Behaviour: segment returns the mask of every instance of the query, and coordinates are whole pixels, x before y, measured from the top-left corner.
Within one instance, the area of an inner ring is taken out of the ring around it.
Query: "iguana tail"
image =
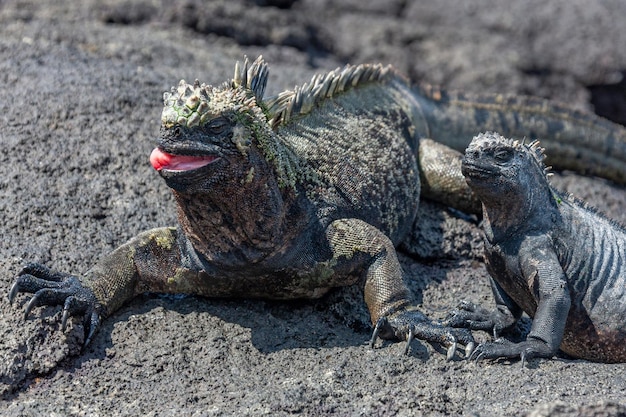
[[[546,148],[547,163],[557,169],[566,169],[585,174],[603,177],[620,184],[626,184],[626,128],[592,114],[572,109],[541,98],[518,96],[496,95],[473,95],[456,92],[447,92],[430,86],[422,85],[414,88],[414,93],[428,125],[428,137],[463,152],[473,137],[480,132],[493,131],[513,138],[530,140],[539,139],[542,146]]]

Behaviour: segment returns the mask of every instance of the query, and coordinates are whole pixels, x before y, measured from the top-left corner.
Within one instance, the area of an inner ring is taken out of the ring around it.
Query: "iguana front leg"
[[[147,291],[158,291],[169,282],[162,277],[173,277],[180,272],[180,251],[177,239],[177,230],[173,228],[159,228],[142,233],[103,258],[81,277],[53,271],[40,264],[30,264],[19,273],[9,293],[9,301],[13,302],[19,292],[34,293],[25,310],[25,319],[34,307],[41,305],[63,305],[62,329],[65,328],[67,318],[71,315],[84,315],[85,345],[89,343],[101,320],[115,311],[123,304],[139,293]],[[176,292],[175,287],[166,292]]]
[[[503,340],[479,345],[470,357],[478,360],[485,358],[520,357],[523,365],[526,359],[537,357],[549,358],[555,355],[558,350],[562,340],[571,303],[567,279],[558,259],[551,247],[545,242],[548,238],[544,237],[539,239],[544,244],[532,245],[532,248],[521,248],[520,253],[522,274],[524,281],[528,283],[529,288],[534,294],[537,306],[533,319],[531,330],[525,342],[513,343]]]
[[[408,352],[411,341],[415,338],[438,343],[448,346],[448,359],[452,358],[456,350],[457,341],[466,346],[466,355],[472,352],[474,345],[473,338],[468,330],[445,327],[432,322],[414,306],[411,305],[410,294],[402,279],[403,272],[394,247],[390,239],[375,227],[359,219],[343,219],[332,222],[327,231],[327,236],[333,251],[333,260],[337,264],[336,269],[342,269],[342,263],[352,263],[355,268],[364,268],[364,294],[374,328],[371,343],[372,347],[377,338],[404,340],[408,341],[404,352]],[[354,258],[366,259],[364,262],[353,263]],[[362,258],[360,254],[367,255]]]
[[[502,280],[518,279],[520,287],[526,284],[537,305],[533,318],[531,330],[526,340],[517,344],[503,339],[481,344],[472,353],[469,359],[521,358],[523,365],[527,359],[534,357],[552,357],[559,349],[564,333],[571,302],[567,278],[551,245],[550,238],[546,236],[541,236],[526,241],[519,249],[519,276],[513,277],[497,269],[491,270],[489,255],[487,255],[488,267],[492,275]],[[496,313],[492,313],[488,318],[496,318],[495,323],[506,323],[508,315],[519,318],[521,310],[505,293],[495,280],[493,287],[498,308]],[[478,311],[474,311],[475,316],[466,312],[465,318],[472,317],[464,323],[472,328],[479,328],[471,324],[477,323]],[[454,325],[462,324],[460,319],[465,313],[461,312],[456,318],[447,320],[447,324]],[[498,334],[494,330],[494,338]]]

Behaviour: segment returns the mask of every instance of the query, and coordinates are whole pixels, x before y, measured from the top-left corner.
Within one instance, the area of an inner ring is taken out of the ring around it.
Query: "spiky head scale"
[[[188,127],[201,126],[216,117],[230,111],[235,113],[252,112],[259,116],[263,116],[259,106],[266,86],[268,72],[267,65],[260,55],[251,65],[246,57],[243,66],[237,62],[233,79],[230,83],[225,83],[219,87],[215,87],[202,83],[197,80],[193,84],[189,84],[185,80],[181,80],[178,87],[172,87],[171,91],[163,94],[164,106],[161,119],[163,126],[168,128],[177,125]]]

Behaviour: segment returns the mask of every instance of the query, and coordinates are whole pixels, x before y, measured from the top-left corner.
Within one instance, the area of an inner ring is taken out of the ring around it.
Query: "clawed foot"
[[[545,342],[535,339],[529,339],[523,342],[518,343],[514,343],[502,338],[493,342],[483,343],[477,346],[468,359],[478,361],[484,359],[515,358],[519,357],[522,363],[522,367],[524,367],[527,359],[535,357],[541,357],[548,358],[553,356],[554,352]]]
[[[467,328],[473,330],[480,330],[492,332],[496,340],[501,332],[515,324],[516,319],[508,311],[504,312],[497,309],[493,310],[488,310],[468,301],[461,301],[454,310],[449,313],[442,323],[442,325],[458,328]]]
[[[474,348],[474,340],[469,330],[465,329],[456,329],[431,322],[425,315],[416,310],[404,311],[395,314],[390,317],[381,317],[376,324],[369,344],[373,347],[378,337],[385,339],[393,339],[406,340],[405,354],[408,354],[411,342],[416,338],[424,341],[439,343],[447,347],[447,360],[451,360],[457,349],[457,342],[465,346],[465,356],[468,357],[472,352]]]
[[[70,315],[84,315],[85,341],[84,345],[88,344],[100,324],[100,317],[96,309],[97,303],[93,291],[83,286],[77,277],[65,273],[55,272],[40,264],[28,264],[19,274],[10,290],[8,297],[11,304],[18,293],[25,292],[34,294],[26,306],[24,316],[26,320],[33,307],[44,305],[63,305],[62,330],[66,328],[67,320]]]

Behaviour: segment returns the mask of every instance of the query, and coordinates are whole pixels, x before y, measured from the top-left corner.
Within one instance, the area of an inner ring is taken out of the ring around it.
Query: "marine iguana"
[[[523,363],[530,357],[553,357],[559,348],[570,356],[600,362],[626,362],[626,228],[568,194],[558,192],[549,184],[543,150],[536,141],[526,144],[507,139],[495,133],[485,133],[475,137],[467,149],[462,164],[462,171],[469,185],[482,201],[485,244],[485,260],[497,306],[493,312],[464,301],[444,322],[448,325],[493,331],[495,339],[502,330],[512,327],[524,311],[533,318],[531,330],[525,341],[515,343],[502,339],[479,345],[471,355],[474,359],[488,358],[521,357]]]
[[[473,99],[428,87],[413,87],[392,68],[379,65],[348,66],[314,77],[309,84],[264,99],[268,70],[261,56],[253,63],[237,64],[233,80],[217,87],[183,81],[164,96],[160,141],[149,160],[172,190],[178,206],[179,226],[146,231],[104,257],[81,277],[52,271],[39,264],[27,265],[18,275],[8,297],[12,302],[19,292],[35,293],[25,308],[25,317],[36,305],[63,304],[62,328],[71,314],[85,316],[85,345],[90,341],[100,321],[137,294],[145,292],[187,293],[210,297],[256,297],[270,299],[317,298],[335,287],[361,283],[374,328],[371,344],[380,338],[407,340],[407,349],[413,337],[445,344],[451,357],[459,341],[469,353],[474,343],[470,330],[448,328],[432,322],[413,305],[395,249],[411,229],[416,217],[420,192],[464,210],[479,211],[479,203],[472,195],[460,171],[461,154],[427,138],[432,138],[464,148],[461,139],[491,127],[524,136],[536,134],[555,139],[555,165],[592,172],[622,182],[626,181],[626,130],[603,119],[555,106],[536,99],[509,99],[499,95]]]

